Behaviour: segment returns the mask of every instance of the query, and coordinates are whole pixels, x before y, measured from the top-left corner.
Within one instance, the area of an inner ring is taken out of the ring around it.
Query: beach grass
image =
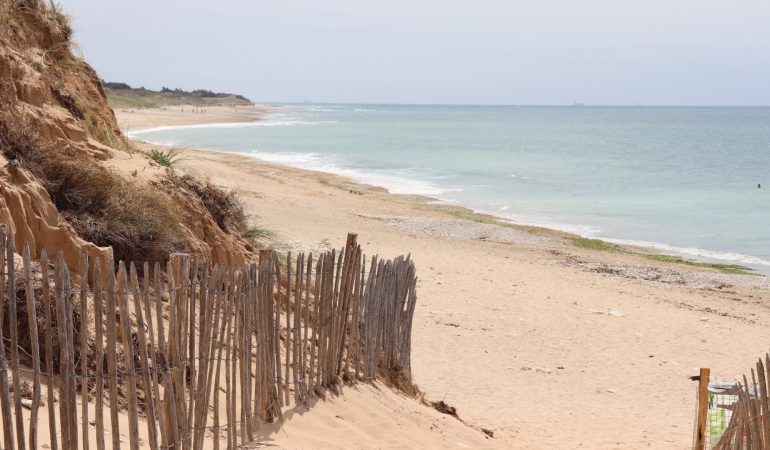
[[[183,148],[177,146],[173,146],[167,149],[152,149],[147,152],[147,156],[159,165],[165,167],[171,168],[177,162],[181,161],[181,155]]]
[[[69,41],[73,34],[72,21],[72,16],[66,12],[62,4],[53,0],[49,0],[48,6],[48,10],[55,21],[59,24],[63,31],[67,41]]]
[[[276,240],[278,236],[276,232],[272,230],[265,228],[256,226],[252,226],[243,233],[243,237],[249,240],[264,244],[265,243],[270,243]]]

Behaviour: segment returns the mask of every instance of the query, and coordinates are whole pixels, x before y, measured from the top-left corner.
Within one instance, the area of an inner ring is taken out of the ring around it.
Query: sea
[[[638,245],[697,260],[747,265],[766,274],[770,273],[770,107],[641,107],[380,105],[364,104],[276,104],[263,120],[252,123],[163,127],[129,132],[130,136],[155,143],[211,149],[247,155],[267,162],[346,175],[362,182],[386,188],[394,194],[423,194],[443,203],[460,205],[516,223],[547,227],[622,244]]]

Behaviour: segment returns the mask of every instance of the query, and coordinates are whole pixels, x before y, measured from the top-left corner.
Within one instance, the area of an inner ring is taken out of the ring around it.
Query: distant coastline
[[[109,105],[114,109],[158,108],[170,106],[183,106],[188,105],[198,109],[207,106],[238,106],[248,106],[253,105],[252,101],[244,96],[239,94],[216,92],[204,89],[199,89],[187,91],[179,88],[172,89],[165,87],[158,91],[153,90],[142,87],[133,87],[123,82],[110,82],[102,80],[102,86],[107,97]]]
[[[203,127],[235,125],[259,121],[263,119],[265,114],[271,109],[268,105],[253,104],[244,106],[232,105],[214,105],[203,108],[198,108],[193,105],[179,105],[151,108],[124,108],[114,109],[121,128],[127,136],[133,137],[138,133],[154,130],[165,130],[175,128]]]

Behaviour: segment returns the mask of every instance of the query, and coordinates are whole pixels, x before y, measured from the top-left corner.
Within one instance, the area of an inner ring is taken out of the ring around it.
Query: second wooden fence
[[[174,255],[166,267],[83,260],[83,273],[70,274],[62,254],[50,259],[44,250],[35,262],[25,244],[18,258],[11,233],[0,232],[0,290],[3,303],[0,318],[0,412],[3,449],[149,448],[165,449],[235,448],[258,439],[260,424],[282,419],[282,406],[303,405],[326,388],[346,380],[372,380],[382,371],[410,377],[411,326],[416,302],[416,269],[408,256],[386,261],[373,257],[366,261],[354,235],[349,235],[345,248],[318,255],[287,255],[285,262],[273,251],[261,251],[259,263],[237,269],[213,266],[188,255]]]
[[[759,358],[755,368],[750,369],[750,379],[744,374],[741,381],[733,382],[709,382],[710,369],[702,369],[698,378],[699,390],[693,448],[699,450],[770,450],[770,354],[765,354],[764,358]]]

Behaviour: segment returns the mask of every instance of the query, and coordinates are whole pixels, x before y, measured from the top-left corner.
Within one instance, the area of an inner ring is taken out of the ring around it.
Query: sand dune
[[[453,417],[440,413],[381,385],[359,384],[354,386],[344,386],[340,395],[331,395],[310,405],[308,410],[291,410],[285,414],[286,422],[282,424],[278,423],[263,427],[260,437],[262,443],[289,449],[374,448],[453,448],[457,449],[478,448],[504,448],[501,442],[488,437],[480,431],[466,426]]]

